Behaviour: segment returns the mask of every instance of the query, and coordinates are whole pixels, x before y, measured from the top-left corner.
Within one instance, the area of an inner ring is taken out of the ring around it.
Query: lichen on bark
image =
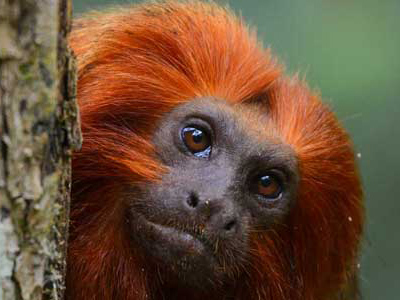
[[[75,96],[75,76],[74,63],[68,50],[66,36],[70,29],[71,5],[70,0],[0,0],[0,195],[0,300],[19,299],[62,299],[64,286],[65,258],[68,224],[71,151],[80,147],[81,140]]]

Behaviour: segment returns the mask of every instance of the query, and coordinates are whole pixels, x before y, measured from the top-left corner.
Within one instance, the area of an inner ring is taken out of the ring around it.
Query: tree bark
[[[63,299],[66,243],[68,236],[68,225],[71,152],[80,147],[81,139],[75,95],[75,67],[67,46],[67,35],[70,29],[71,9],[71,0],[0,0],[0,300],[31,299]]]

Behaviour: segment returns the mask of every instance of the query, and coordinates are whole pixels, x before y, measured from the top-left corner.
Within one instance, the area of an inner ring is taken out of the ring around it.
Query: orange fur
[[[131,245],[125,228],[124,209],[121,192],[123,185],[158,179],[159,173],[165,171],[155,158],[150,140],[158,119],[176,106],[201,96],[213,96],[227,100],[233,104],[249,101],[265,106],[269,117],[265,138],[276,138],[292,147],[299,161],[301,180],[296,204],[286,221],[263,233],[254,233],[251,239],[251,264],[243,278],[232,286],[236,299],[311,300],[327,299],[339,291],[353,275],[363,222],[362,193],[349,138],[329,108],[298,79],[283,76],[279,65],[258,42],[255,34],[230,12],[213,4],[194,2],[168,2],[160,4],[146,4],[105,13],[95,13],[77,21],[69,41],[78,58],[78,99],[81,113],[84,141],[82,150],[73,155],[73,201],[71,211],[71,230],[68,255],[67,298],[76,300],[121,299],[153,299],[158,294],[154,271],[157,267],[147,264]],[[193,295],[192,299],[219,299],[222,295]]]

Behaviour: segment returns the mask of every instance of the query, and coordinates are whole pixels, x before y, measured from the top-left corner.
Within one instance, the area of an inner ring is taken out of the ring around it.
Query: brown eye
[[[187,148],[196,156],[205,158],[209,157],[211,150],[211,143],[210,138],[207,132],[201,128],[191,127],[185,127],[182,131],[182,138]]]
[[[266,175],[259,176],[257,179],[256,192],[264,197],[272,199],[278,198],[281,194],[282,192],[282,188],[279,180],[275,175],[271,174],[264,174]]]

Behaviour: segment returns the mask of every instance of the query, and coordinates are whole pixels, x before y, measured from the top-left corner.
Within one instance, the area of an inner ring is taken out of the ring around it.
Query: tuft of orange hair
[[[156,180],[165,170],[155,157],[151,137],[160,118],[175,107],[198,97],[211,96],[224,99],[233,105],[247,102],[259,104],[269,116],[265,138],[275,138],[292,147],[298,159],[301,179],[296,203],[287,219],[266,232],[254,233],[250,240],[251,258],[248,269],[240,280],[232,284],[233,299],[304,300],[321,300],[334,298],[351,281],[356,272],[355,268],[363,221],[362,193],[350,139],[329,108],[298,77],[290,78],[282,75],[281,68],[257,40],[256,34],[228,10],[213,4],[194,1],[184,2],[168,2],[138,5],[104,13],[93,13],[75,21],[70,43],[78,59],[78,95],[84,140],[82,149],[74,154],[70,235],[68,251],[67,300],[155,299],[160,293],[154,269],[131,244],[125,222],[123,194],[124,186]],[[193,294],[193,299],[223,299],[224,290],[210,295],[205,290],[204,294]]]

